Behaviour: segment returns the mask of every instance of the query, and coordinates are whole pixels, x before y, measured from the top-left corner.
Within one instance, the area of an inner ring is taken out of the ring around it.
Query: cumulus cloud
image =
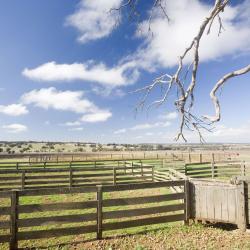
[[[93,113],[84,115],[83,115],[80,120],[83,122],[93,123],[98,122],[103,122],[109,119],[112,115],[112,113],[110,111],[106,110],[100,110]]]
[[[93,103],[84,97],[84,93],[81,91],[60,91],[53,87],[48,88],[44,88],[39,90],[33,90],[25,94],[21,97],[21,101],[25,104],[32,104],[37,107],[44,108],[42,109],[47,109],[51,108],[56,110],[71,111],[77,113],[84,113],[93,111],[97,108]]]
[[[78,30],[79,34],[78,41],[81,43],[85,43],[89,41],[99,39],[108,36],[114,29],[117,22],[118,15],[117,11],[109,12],[111,8],[117,7],[121,4],[122,0],[81,0],[79,5],[76,11],[72,15],[68,16],[66,20],[66,24],[72,26]]]
[[[9,105],[0,105],[0,113],[1,113],[12,116],[18,116],[22,115],[27,114],[29,113],[28,109],[22,104],[11,104]]]
[[[19,133],[27,131],[28,128],[26,128],[28,127],[22,124],[11,124],[7,125],[4,125],[1,127],[9,133]]]
[[[26,77],[36,81],[54,82],[63,81],[71,81],[80,80],[84,81],[95,82],[102,85],[106,87],[116,87],[130,84],[135,82],[139,75],[138,71],[135,68],[134,70],[135,62],[131,61],[117,66],[112,68],[108,68],[105,64],[101,63],[97,64],[84,63],[62,64],[58,64],[53,61],[41,65],[35,68],[31,69],[25,68],[22,73]]]
[[[24,94],[21,98],[22,103],[27,104],[33,104],[34,106],[42,108],[47,110],[50,109],[65,111],[68,111],[80,114],[84,114],[79,121],[71,122],[66,122],[65,126],[80,126],[80,121],[85,122],[96,122],[105,121],[109,119],[112,115],[111,111],[99,108],[95,104],[84,97],[84,91],[68,91],[70,90],[62,91],[58,90],[53,87],[49,88],[45,88],[38,90],[33,90],[29,92]]]
[[[150,70],[154,69],[157,66],[169,68],[176,65],[178,61],[178,57],[182,54],[197,32],[201,23],[210,11],[211,5],[198,0],[172,0],[166,2],[166,11],[171,19],[168,23],[165,18],[157,15],[152,19],[151,28],[153,32],[153,36],[149,35],[148,30],[148,21],[143,22],[138,30],[137,35],[145,40],[145,46],[137,51],[131,58],[138,60],[138,66]],[[235,6],[228,6],[221,15],[223,21],[223,25],[225,29],[222,34],[218,36],[219,23],[215,20],[210,34],[206,36],[206,31],[201,41],[200,48],[200,61],[205,61],[214,60],[222,57],[226,55],[230,55],[250,50],[250,27],[249,23],[250,9],[249,7],[250,1],[247,0],[242,3]],[[186,61],[186,63],[191,62],[191,55]]]

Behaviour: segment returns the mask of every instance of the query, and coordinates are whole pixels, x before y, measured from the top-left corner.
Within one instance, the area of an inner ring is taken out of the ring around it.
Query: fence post
[[[202,155],[201,153],[199,159],[200,157],[200,163],[202,163]]]
[[[191,155],[189,151],[189,163],[191,163]]]
[[[154,166],[152,166],[152,182],[154,182]]]
[[[144,175],[143,170],[143,165],[142,161],[140,161],[141,165],[141,176],[143,176]]]
[[[25,189],[25,170],[22,171],[21,180],[21,188],[22,190]]]
[[[73,185],[73,170],[70,166],[69,173],[69,187],[72,187]]]
[[[187,178],[185,181],[184,189],[185,195],[185,200],[184,198],[185,204],[185,218],[184,223],[185,225],[189,225],[190,211],[190,196],[189,181]]]
[[[187,165],[186,163],[184,167],[185,169],[185,175],[188,176],[188,170]]]
[[[9,246],[10,250],[14,250],[18,249],[18,242],[17,238],[18,226],[17,228],[18,213],[17,209],[19,197],[18,196],[18,191],[15,190],[11,192],[11,206],[10,223],[10,244]]]
[[[113,167],[113,185],[116,185],[116,169],[117,168]]]
[[[214,153],[212,153],[212,161],[214,164],[215,160]]]
[[[16,170],[20,169],[19,168],[19,163],[17,161],[16,166]]]
[[[241,163],[241,175],[244,176],[246,175],[245,170],[245,163],[243,160]]]
[[[98,240],[102,239],[102,204],[103,196],[102,185],[98,185],[97,188],[97,238]]]
[[[242,180],[237,186],[237,224],[238,228],[242,230],[242,231],[246,231],[247,224],[246,219],[246,213],[245,198],[245,194],[244,183]]]
[[[214,162],[211,162],[211,170],[212,174],[212,178],[213,180],[215,176],[214,169]]]

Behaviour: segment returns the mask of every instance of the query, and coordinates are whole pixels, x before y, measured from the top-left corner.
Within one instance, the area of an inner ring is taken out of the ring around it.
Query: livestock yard
[[[152,152],[138,152],[90,154],[32,154],[7,156],[3,154],[0,165],[0,249],[32,248],[37,249],[151,249],[231,249],[249,249],[250,236],[247,232],[250,221],[250,210],[248,203],[250,198],[248,188],[250,184],[250,165],[245,155],[235,151],[214,151],[197,152],[156,151]],[[219,222],[223,229],[215,227]],[[218,239],[218,231],[223,239]]]

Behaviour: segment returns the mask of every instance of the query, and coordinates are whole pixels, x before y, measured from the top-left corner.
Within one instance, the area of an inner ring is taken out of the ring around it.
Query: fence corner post
[[[185,179],[184,189],[185,195],[185,200],[184,198],[185,204],[185,218],[184,223],[185,225],[189,225],[190,213],[190,191],[189,184],[190,184],[188,179]]]
[[[96,236],[98,240],[102,239],[102,206],[103,194],[102,185],[98,185],[96,186],[97,188],[97,236]]]
[[[117,168],[113,167],[113,184],[115,187],[116,183],[116,169]]]
[[[247,226],[246,217],[246,209],[245,198],[245,194],[244,181],[240,181],[240,182],[237,186],[237,224],[238,228],[242,230],[242,231],[246,231]]]
[[[18,191],[14,190],[12,191],[11,192],[11,207],[10,224],[10,242],[9,246],[10,250],[14,250],[18,249],[18,241],[17,236],[18,228],[17,224],[18,216],[18,212],[17,208],[19,199],[18,195]]]

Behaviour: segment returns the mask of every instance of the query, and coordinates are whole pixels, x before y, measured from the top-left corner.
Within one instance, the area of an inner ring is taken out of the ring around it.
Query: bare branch
[[[210,91],[210,96],[214,105],[215,112],[215,116],[203,116],[203,118],[204,118],[212,122],[212,123],[217,122],[220,120],[221,116],[221,110],[219,100],[217,96],[216,97],[216,93],[226,82],[228,80],[231,78],[245,74],[250,71],[250,63],[249,65],[243,68],[232,72],[227,74],[220,79],[215,85],[211,92]]]

